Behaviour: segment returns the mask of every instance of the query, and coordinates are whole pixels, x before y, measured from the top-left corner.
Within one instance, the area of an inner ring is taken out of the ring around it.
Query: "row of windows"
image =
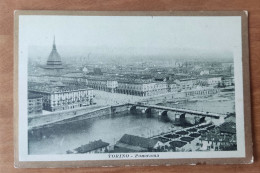
[[[29,101],[28,99],[29,103],[36,102],[41,102],[43,100],[41,99],[29,99]]]

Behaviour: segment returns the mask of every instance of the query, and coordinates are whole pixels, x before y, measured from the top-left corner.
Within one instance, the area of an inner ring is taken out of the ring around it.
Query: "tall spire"
[[[53,49],[56,49],[55,38],[55,34],[54,36],[53,45]]]
[[[57,52],[55,40],[55,36],[54,34],[53,43],[53,47],[51,52],[48,58],[46,67],[44,68],[49,69],[63,69],[61,58],[58,52]]]

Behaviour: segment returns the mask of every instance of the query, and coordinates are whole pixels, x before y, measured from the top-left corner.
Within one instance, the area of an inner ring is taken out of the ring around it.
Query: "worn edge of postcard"
[[[14,85],[13,89],[14,97],[13,123],[14,127],[14,167],[19,168],[45,168],[68,167],[103,167],[126,166],[156,166],[163,165],[167,166],[176,165],[187,165],[222,164],[250,164],[254,162],[252,137],[251,120],[251,108],[250,85],[249,55],[248,30],[248,11],[66,11],[24,10],[18,10],[14,12]],[[153,159],[123,160],[77,161],[37,161],[35,162],[31,161],[27,162],[23,161],[19,161],[19,149],[18,145],[19,129],[18,131],[19,123],[19,113],[18,108],[19,104],[18,99],[18,67],[19,61],[18,52],[19,44],[18,46],[19,30],[19,15],[64,15],[87,16],[241,16],[242,24],[241,22],[242,36],[242,53],[243,79],[244,113],[245,144],[245,157],[239,158],[199,158],[191,159],[193,158],[185,159]]]

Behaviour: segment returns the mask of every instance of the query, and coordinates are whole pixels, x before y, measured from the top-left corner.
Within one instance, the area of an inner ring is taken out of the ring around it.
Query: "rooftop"
[[[196,78],[187,78],[183,79],[179,79],[179,81],[187,81],[196,80]]]
[[[137,136],[126,134],[118,141],[121,143],[122,143],[134,146],[138,146],[144,148],[153,148],[156,144],[159,141],[157,140],[151,139]]]
[[[43,84],[38,84],[36,85],[29,85],[28,88],[29,91],[36,91],[46,93],[51,93],[66,92],[77,91],[81,90],[82,91],[89,90],[91,89],[84,86],[76,86],[72,85],[68,86],[55,86]]]
[[[104,142],[100,139],[101,140],[94,141],[89,143],[85,145],[83,145],[75,149],[75,151],[77,151],[79,153],[84,153],[88,152],[101,148],[107,147],[109,144],[110,143]]]
[[[195,139],[192,137],[181,137],[181,139],[180,137],[181,141],[190,142]]]
[[[182,147],[188,143],[181,141],[173,141],[169,143],[171,146],[175,148],[176,147],[180,148],[181,147]]]
[[[28,99],[31,99],[42,98],[42,96],[38,94],[33,94],[35,93],[28,92]]]
[[[67,73],[69,74],[62,75],[62,77],[66,77],[75,78],[82,78],[85,76],[81,73]]]
[[[219,126],[220,132],[225,133],[237,134],[236,133],[236,123],[232,122],[227,122],[223,123],[223,124]]]

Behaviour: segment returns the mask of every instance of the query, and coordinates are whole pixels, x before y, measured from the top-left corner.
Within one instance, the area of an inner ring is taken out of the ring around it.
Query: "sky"
[[[61,56],[90,56],[95,57],[127,56],[140,56],[144,57],[155,56],[202,56],[207,55],[208,58],[216,58],[216,55],[225,57],[229,57],[234,51],[241,49],[241,18],[238,16],[220,16],[216,17],[210,16],[191,17],[185,16],[182,17],[178,16],[47,16],[37,15],[31,16],[25,15],[20,17],[19,28],[20,39],[23,39],[23,43],[28,45],[29,49],[29,56],[38,56],[47,59],[52,47],[53,39],[55,34],[57,48]]]

